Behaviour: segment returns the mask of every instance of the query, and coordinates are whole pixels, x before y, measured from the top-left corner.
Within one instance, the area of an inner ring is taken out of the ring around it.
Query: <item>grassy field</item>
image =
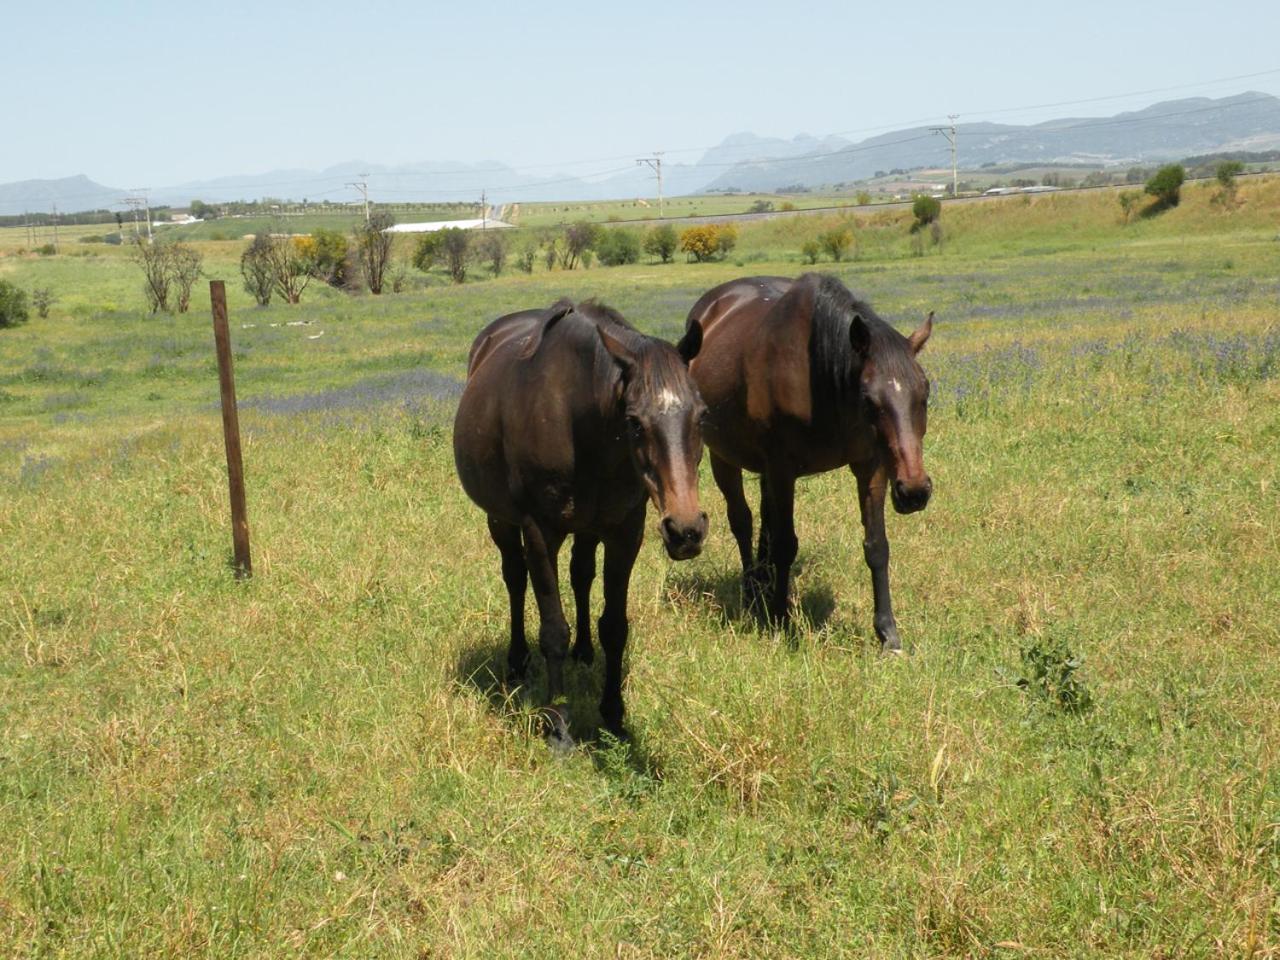
[[[230,282],[256,577],[234,581],[207,293],[187,316],[146,317],[137,270],[117,251],[70,246],[62,257],[0,256],[0,278],[60,293],[52,314],[0,335],[0,836],[0,954],[16,957],[1097,957],[1280,957],[1280,502],[1280,180],[1242,184],[1240,209],[1225,214],[1194,188],[1176,211],[1122,227],[1111,193],[1014,199],[944,209],[945,239],[915,256],[902,214],[856,220],[860,260],[827,266],[904,330],[933,308],[939,320],[923,360],[935,384],[925,456],[937,490],[926,513],[889,519],[895,598],[908,658],[877,655],[851,477],[839,472],[801,482],[795,635],[762,632],[741,616],[734,547],[705,462],[701,490],[713,526],[702,558],[674,565],[650,536],[633,579],[627,694],[631,743],[593,741],[602,665],[568,671],[580,750],[555,760],[541,742],[530,701],[504,697],[492,678],[505,656],[506,597],[480,512],[463,496],[453,472],[449,427],[472,334],[493,315],[558,297],[598,295],[646,330],[673,338],[700,292],[743,272],[799,273],[798,242],[840,218],[783,219],[745,226],[734,262],[546,272],[448,287],[433,275],[401,295],[376,298],[309,289],[301,306],[258,309]],[[210,273],[233,279],[239,243],[202,243]]]

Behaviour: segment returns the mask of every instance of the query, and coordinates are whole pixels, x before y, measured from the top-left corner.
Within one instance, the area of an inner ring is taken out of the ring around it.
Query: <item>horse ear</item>
[[[923,349],[931,334],[933,326],[934,312],[930,311],[924,323],[915,331],[910,335],[909,340],[913,353],[917,354]]]
[[[622,371],[624,380],[629,380],[633,374],[636,366],[636,357],[630,348],[606,329],[604,325],[599,325],[596,330],[605,348],[618,364]]]
[[[566,298],[561,298],[543,313],[535,329],[530,335],[519,353],[519,357],[526,360],[534,356],[539,348],[545,333],[565,316],[573,310],[573,303]]]
[[[697,355],[702,345],[703,337],[703,331],[700,322],[692,318],[684,335],[677,345],[677,349],[687,367]]]
[[[861,357],[865,357],[869,349],[870,333],[864,319],[860,314],[854,313],[850,325],[850,341],[855,354]]]

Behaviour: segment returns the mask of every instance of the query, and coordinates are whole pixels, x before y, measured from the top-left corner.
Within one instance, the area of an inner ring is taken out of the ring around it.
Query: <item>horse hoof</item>
[[[880,652],[883,657],[901,657],[906,655],[901,643],[896,640],[882,644]]]
[[[595,654],[594,649],[590,644],[578,644],[572,649],[571,654],[574,660],[583,665],[591,665],[594,661]]]
[[[548,746],[552,753],[558,756],[564,756],[571,752],[576,744],[569,731],[567,717],[555,709],[548,709],[546,717],[546,729],[545,738]]]

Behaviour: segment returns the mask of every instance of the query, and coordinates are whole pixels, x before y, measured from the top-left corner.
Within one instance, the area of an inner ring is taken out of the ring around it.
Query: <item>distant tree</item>
[[[1227,160],[1218,164],[1215,171],[1215,175],[1220,185],[1225,188],[1235,189],[1236,177],[1244,171],[1244,164],[1237,160]]]
[[[192,290],[202,271],[203,256],[191,246],[181,243],[173,243],[168,249],[170,274],[174,289],[176,300],[175,304],[178,313],[186,313],[189,308]]]
[[[758,199],[751,204],[748,209],[748,213],[758,214],[772,211],[774,207],[772,200]]]
[[[507,258],[507,239],[500,229],[482,230],[478,246],[478,255],[488,263],[490,271],[495,278],[500,275],[505,266]]]
[[[411,258],[411,262],[415,268],[423,272],[429,272],[438,260],[442,258],[443,248],[441,233],[432,231],[421,235],[416,242]]]
[[[192,200],[189,206],[189,211],[192,217],[204,220],[218,219],[218,209],[200,200]]]
[[[819,245],[833,261],[838,262],[844,258],[853,246],[854,238],[852,231],[847,227],[839,227],[823,233],[818,238]]]
[[[808,239],[802,243],[800,250],[802,256],[807,263],[811,264],[816,264],[821,252],[821,246],[817,240],[813,239]]]
[[[597,244],[597,253],[602,264],[610,266],[638,263],[641,251],[641,239],[634,231],[623,228],[615,228],[603,230]]]
[[[661,262],[666,263],[670,262],[678,247],[678,237],[674,227],[668,224],[662,224],[648,230],[644,236],[643,245],[644,252],[660,258]]]
[[[1168,164],[1160,168],[1145,184],[1145,192],[1156,198],[1156,206],[1160,208],[1176,207],[1180,200],[1180,189],[1186,176],[1184,167],[1180,164]]]
[[[267,233],[260,233],[255,235],[248,247],[241,253],[240,268],[245,290],[253,296],[258,306],[263,307],[269,305],[274,289],[274,282],[268,251],[271,241]]]
[[[544,262],[547,270],[550,271],[554,269],[559,259],[559,240],[555,234],[547,234],[542,238],[541,245],[543,250]]]
[[[563,246],[560,255],[560,264],[562,268],[572,270],[583,260],[583,256],[586,251],[593,249],[598,239],[600,228],[596,224],[586,221],[577,221],[564,231]]]
[[[31,300],[40,318],[47,318],[50,308],[57,303],[58,298],[48,286],[42,288],[36,288],[32,291]]]
[[[450,227],[440,231],[442,254],[449,274],[454,283],[464,283],[472,253],[471,248],[472,237],[469,232],[456,227]]]
[[[915,197],[912,208],[915,219],[911,229],[913,233],[918,231],[939,219],[942,206],[940,200],[926,194],[920,194]]]
[[[14,284],[8,281],[0,280],[0,328],[14,327],[28,320],[29,316],[26,292]]]
[[[856,198],[856,203],[860,206],[866,206],[872,203],[872,196],[868,191],[862,190],[857,193]]]
[[[383,292],[385,276],[392,254],[395,235],[389,231],[396,221],[390,213],[380,211],[372,214],[363,225],[357,226],[354,232],[356,253],[364,280],[370,292],[378,296]]]
[[[316,278],[333,287],[342,288],[348,285],[352,271],[350,251],[347,237],[340,231],[319,228],[310,235],[315,242],[315,250],[312,264],[313,274]]]

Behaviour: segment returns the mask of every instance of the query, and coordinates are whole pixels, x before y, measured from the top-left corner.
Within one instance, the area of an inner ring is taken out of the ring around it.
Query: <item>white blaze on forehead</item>
[[[659,412],[665,413],[671,410],[680,408],[683,404],[681,398],[668,388],[664,388],[660,393],[658,398],[657,405]]]
[[[889,382],[893,387],[895,391],[900,393],[902,389],[899,381],[895,378],[890,378]]]

